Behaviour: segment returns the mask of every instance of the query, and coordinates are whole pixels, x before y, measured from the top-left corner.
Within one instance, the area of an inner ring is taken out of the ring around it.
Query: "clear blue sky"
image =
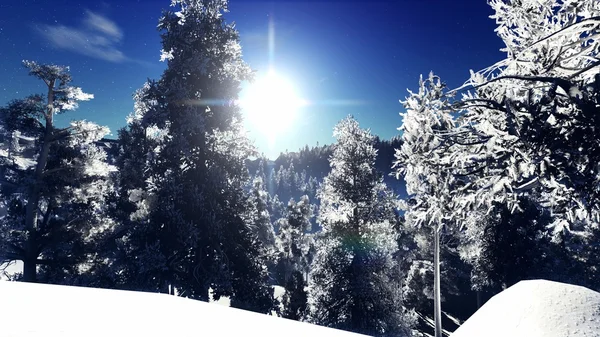
[[[493,13],[484,0],[344,1],[271,1],[230,0],[230,11],[227,18],[236,22],[239,31],[245,60],[259,75],[269,68],[268,27],[271,19],[275,24],[275,46],[272,66],[293,83],[301,97],[315,103],[301,109],[293,127],[279,137],[273,147],[268,147],[264,136],[250,128],[249,133],[261,151],[273,158],[281,151],[293,151],[305,145],[332,143],[332,127],[346,115],[353,114],[363,126],[386,139],[398,134],[402,107],[398,100],[405,97],[407,88],[416,88],[419,75],[433,71],[452,87],[462,84],[468,77],[470,69],[478,70],[501,59],[501,40],[494,34],[495,23],[489,16]],[[20,62],[25,59],[71,66],[75,84],[96,96],[93,101],[82,103],[79,110],[61,117],[62,124],[72,119],[87,119],[110,127],[115,137],[117,130],[125,125],[125,118],[133,108],[132,93],[148,78],[158,79],[166,64],[159,62],[160,40],[156,25],[162,9],[169,7],[170,0],[77,1],[72,0],[4,1],[0,4],[0,104],[34,93],[43,93],[42,84],[28,75]],[[102,32],[94,28],[93,22],[99,22],[113,30]],[[70,37],[61,43],[60,36]],[[354,104],[339,104],[340,100]]]

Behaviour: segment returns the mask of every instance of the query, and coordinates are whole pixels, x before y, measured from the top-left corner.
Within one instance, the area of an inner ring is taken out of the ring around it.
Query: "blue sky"
[[[269,147],[266,137],[250,126],[249,134],[261,151],[273,159],[280,151],[293,151],[305,145],[332,143],[332,127],[349,113],[383,139],[397,135],[401,120],[398,114],[403,108],[398,101],[405,97],[407,88],[416,88],[419,76],[433,70],[451,87],[461,85],[468,77],[470,69],[478,70],[501,59],[501,40],[494,34],[495,23],[489,16],[493,13],[484,0],[360,1],[272,1],[230,0],[229,20],[235,21],[240,32],[245,61],[261,76],[271,66],[293,84],[300,97],[314,103],[300,109],[294,124]],[[94,100],[82,103],[79,110],[60,117],[60,122],[65,123],[72,119],[87,119],[110,127],[113,133],[125,125],[125,118],[133,108],[132,93],[148,78],[158,78],[166,65],[159,61],[160,40],[156,25],[162,9],[167,8],[170,0],[117,1],[25,0],[0,3],[0,104],[34,93],[43,93],[43,84],[28,76],[20,61],[26,59],[70,66],[75,84],[96,96]],[[274,22],[275,38],[273,58],[269,57],[268,30],[269,22]]]

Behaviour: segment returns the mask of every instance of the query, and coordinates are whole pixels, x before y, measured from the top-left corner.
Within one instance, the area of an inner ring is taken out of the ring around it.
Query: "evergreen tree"
[[[309,280],[309,320],[318,324],[371,335],[397,335],[406,332],[403,310],[397,292],[400,281],[394,278],[394,271],[397,267],[394,255],[397,251],[395,227],[397,202],[394,196],[386,187],[380,174],[374,168],[377,152],[373,146],[373,136],[367,131],[359,128],[357,121],[350,117],[340,122],[333,131],[338,143],[330,160],[331,171],[322,184],[319,196],[321,203],[318,220],[323,228],[322,236],[317,243],[317,253],[311,269]]]
[[[284,285],[288,283],[291,276],[294,271],[298,271],[303,275],[307,275],[310,262],[309,252],[312,245],[311,226],[310,220],[313,216],[313,208],[307,196],[303,196],[297,203],[292,199],[288,202],[287,212],[287,216],[279,220],[278,244],[279,248],[278,269],[278,279],[280,283]]]
[[[26,282],[77,283],[79,278],[89,267],[95,237],[111,226],[111,222],[103,218],[105,197],[111,188],[109,177],[112,168],[106,162],[106,153],[94,144],[109,132],[107,128],[85,121],[75,121],[67,128],[56,127],[54,120],[55,116],[78,108],[78,102],[92,99],[93,95],[84,93],[80,88],[71,86],[71,78],[68,67],[53,65],[42,65],[35,62],[23,61],[31,75],[43,81],[48,89],[47,95],[33,95],[24,99],[14,100],[0,110],[0,121],[5,143],[11,145],[7,156],[0,157],[0,169],[3,173],[1,195],[2,201],[7,207],[7,213],[0,221],[0,264],[11,260],[22,260],[24,265],[21,279]]]
[[[307,285],[304,276],[301,271],[294,270],[285,285],[286,292],[283,297],[282,303],[283,307],[282,317],[298,321],[303,320],[306,314],[308,298],[306,287]]]
[[[101,236],[98,253],[90,275],[89,284],[96,287],[165,292],[174,294],[172,270],[178,250],[175,246],[177,240],[169,240],[167,230],[158,230],[149,220],[151,207],[155,201],[154,194],[147,192],[150,169],[157,164],[157,152],[164,140],[165,132],[155,127],[145,127],[143,118],[153,103],[145,100],[151,85],[147,84],[134,93],[134,111],[127,119],[128,127],[119,130],[118,151],[116,158],[117,173],[115,179],[117,187],[110,199],[109,212],[117,224],[114,230]],[[156,250],[161,245],[161,251]]]
[[[249,201],[250,205],[249,207],[252,211],[251,220],[250,220],[259,239],[271,254],[274,254],[275,242],[275,236],[268,209],[269,201],[270,197],[265,188],[262,178],[257,177],[253,179],[253,186],[250,191]]]
[[[269,206],[270,208],[271,222],[275,225],[274,228],[277,232],[279,231],[280,221],[278,221],[286,216],[286,207],[284,203],[280,200],[279,195],[275,194],[271,199]]]
[[[247,220],[262,246],[264,250],[262,253],[265,260],[269,260],[269,264],[274,263],[276,252],[276,240],[269,210],[270,197],[266,190],[262,179],[260,176],[256,176],[252,181],[252,186],[249,193],[248,203],[249,217]]]
[[[132,223],[124,222],[120,237],[129,253],[122,256],[135,256],[134,270],[144,282],[142,290],[171,292],[174,287],[179,295],[208,301],[209,288],[213,289],[213,297],[230,296],[232,306],[267,313],[273,305],[272,290],[267,285],[268,278],[263,253],[263,246],[250,220],[255,210],[249,206],[248,195],[244,189],[248,181],[248,173],[244,162],[254,151],[242,131],[240,109],[235,103],[240,89],[240,81],[251,78],[251,71],[242,60],[238,34],[233,25],[225,22],[222,14],[227,11],[227,2],[220,0],[182,0],[171,2],[175,10],[165,12],[159,22],[163,48],[161,59],[167,61],[167,68],[159,81],[150,81],[138,94],[138,108],[130,118],[128,131],[123,133],[123,137],[133,137],[138,140],[122,139],[127,143],[148,144],[144,148],[143,163],[132,165],[143,177],[130,190],[122,192],[122,198],[128,197],[136,206],[129,216]],[[129,261],[120,261],[123,266],[129,267]],[[136,242],[133,250],[126,245]]]
[[[570,251],[571,247],[563,242],[554,242],[547,228],[553,220],[548,211],[539,209],[534,200],[530,200],[526,197],[520,197],[519,210],[512,213],[505,205],[497,204],[487,217],[484,226],[466,229],[464,236],[461,257],[473,266],[471,279],[472,287],[477,290],[495,294],[513,285],[522,280],[531,279],[544,279],[591,287],[595,284],[586,277],[586,253]]]
[[[282,301],[283,309],[282,316],[289,319],[300,320],[304,319],[306,314],[307,300],[306,281],[311,263],[314,255],[314,235],[310,234],[311,230],[311,218],[313,218],[313,212],[314,206],[310,202],[308,196],[304,195],[297,203],[292,198],[288,204],[286,217],[282,218],[278,221],[279,227],[278,238],[278,250],[277,265],[275,271],[277,283],[284,285],[286,292]]]

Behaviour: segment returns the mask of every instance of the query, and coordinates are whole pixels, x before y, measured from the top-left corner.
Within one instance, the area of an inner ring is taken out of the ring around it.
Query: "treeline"
[[[260,177],[264,184],[266,190],[269,194],[271,206],[270,213],[276,217],[271,220],[276,221],[278,217],[282,215],[281,210],[290,199],[298,200],[305,195],[310,199],[317,211],[321,201],[316,197],[319,186],[327,174],[331,171],[330,161],[335,145],[318,145],[314,147],[305,146],[297,152],[289,152],[283,153],[274,161],[264,157],[248,160],[246,164],[252,177]],[[374,135],[373,145],[377,152],[374,166],[376,170],[382,174],[383,180],[390,189],[401,198],[406,197],[405,184],[401,177],[397,178],[392,168],[395,158],[395,150],[401,146],[401,141],[398,137],[391,140],[382,140]],[[313,217],[311,221],[313,231],[319,230],[320,226]]]
[[[598,204],[600,148],[598,137],[600,97],[598,46],[600,8],[597,2],[517,1],[491,1],[500,37],[506,42],[507,59],[481,72],[474,72],[465,86],[451,91],[433,74],[419,82],[419,90],[406,97],[400,137],[383,142],[348,116],[334,128],[336,143],[283,154],[274,162],[261,157],[242,132],[240,108],[235,104],[241,83],[253,74],[242,59],[238,33],[223,17],[227,2],[179,0],[159,20],[166,69],[158,80],[150,80],[134,94],[134,109],[115,142],[100,141],[109,131],[88,121],[77,121],[62,129],[54,124],[54,115],[76,109],[78,102],[94,98],[73,85],[68,67],[24,62],[30,74],[47,84],[47,93],[14,100],[0,109],[1,137],[0,155],[2,214],[0,218],[0,264],[23,261],[23,272],[11,275],[12,280],[166,293],[206,301],[228,296],[235,307],[377,336],[409,336],[433,332],[440,337],[442,320],[447,330],[469,317],[486,298],[523,279],[544,278],[600,289],[598,259],[600,237]],[[285,287],[284,298],[275,299],[274,285]]]
[[[318,144],[314,147],[309,147],[308,145],[296,152],[290,152],[282,153],[276,160],[272,161],[263,157],[253,160],[249,160],[247,164],[250,172],[259,172],[270,177],[271,173],[275,172],[274,180],[280,180],[282,175],[289,174],[284,171],[289,170],[301,176],[316,178],[320,182],[330,171],[329,159],[333,152],[333,145],[320,145]],[[401,147],[402,142],[399,136],[389,140],[383,140],[374,135],[374,146],[378,153],[375,164],[375,168],[383,174],[384,181],[398,194],[404,196],[406,192],[402,177],[396,178],[393,174],[392,166],[395,160],[395,150]]]

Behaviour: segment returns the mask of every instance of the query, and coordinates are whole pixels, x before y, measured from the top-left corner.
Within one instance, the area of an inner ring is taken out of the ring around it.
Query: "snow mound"
[[[587,337],[600,336],[600,293],[591,290],[583,287],[543,280],[529,280],[520,282],[493,297],[450,336],[453,337],[545,337]]]
[[[32,336],[61,337],[152,336],[258,336],[262,337],[299,336],[361,336],[352,333],[222,306],[163,294],[37,284],[4,281],[0,281],[0,316],[3,322],[0,334],[4,337],[19,337]]]

